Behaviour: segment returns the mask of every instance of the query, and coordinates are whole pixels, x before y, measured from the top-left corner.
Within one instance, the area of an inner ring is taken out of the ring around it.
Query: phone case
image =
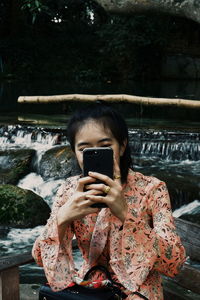
[[[84,149],[83,154],[83,174],[84,176],[88,176],[88,172],[91,171],[97,172],[108,176],[113,179],[113,152],[112,148],[106,147],[100,147],[98,148],[88,148]],[[92,207],[108,207],[104,204],[99,203],[97,204],[93,204]],[[96,183],[101,183],[101,181],[96,181]]]
[[[98,148],[88,148],[84,149],[83,154],[83,170],[84,176],[88,176],[88,171],[92,171],[107,175],[111,178],[113,178],[113,151],[111,148],[105,147],[100,147]]]

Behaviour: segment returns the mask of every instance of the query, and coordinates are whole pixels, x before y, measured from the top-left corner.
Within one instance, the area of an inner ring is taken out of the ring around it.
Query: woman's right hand
[[[98,212],[100,210],[97,208],[92,208],[91,206],[94,202],[85,198],[88,195],[97,195],[102,192],[101,191],[93,190],[84,191],[84,186],[93,183],[96,179],[88,176],[86,177],[80,178],[77,186],[76,190],[71,198],[69,198],[65,204],[59,209],[57,216],[57,220],[58,226],[61,226],[65,224],[70,223],[75,220],[83,217],[89,214]]]

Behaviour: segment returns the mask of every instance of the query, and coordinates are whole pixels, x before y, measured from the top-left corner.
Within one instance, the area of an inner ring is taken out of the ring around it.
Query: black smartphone
[[[88,172],[91,171],[97,172],[108,176],[113,179],[113,152],[112,148],[106,147],[97,147],[93,148],[85,148],[83,151],[83,174],[84,176],[88,176]],[[92,205],[92,207],[96,207],[100,208],[107,207],[107,205],[103,203],[97,203]],[[100,183],[103,181],[98,180],[94,183]]]

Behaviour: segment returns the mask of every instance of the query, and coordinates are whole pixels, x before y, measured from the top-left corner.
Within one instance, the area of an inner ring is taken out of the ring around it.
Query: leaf
[[[36,19],[36,13],[34,13],[32,19],[32,24],[34,24]]]
[[[40,7],[41,5],[39,1],[37,0],[35,0],[35,3],[36,7]]]

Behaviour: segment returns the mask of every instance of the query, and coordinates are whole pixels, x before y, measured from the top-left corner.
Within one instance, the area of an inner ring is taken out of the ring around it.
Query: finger
[[[85,200],[84,207],[85,205],[85,215],[98,212],[100,210],[97,208],[91,207],[92,204],[94,204],[94,202],[90,200]]]
[[[94,184],[86,185],[85,188],[87,190],[92,190],[92,189],[104,192],[107,186],[108,185],[102,184],[104,183],[100,183],[98,184]]]
[[[78,182],[77,191],[82,192],[83,192],[84,188],[84,186],[90,183],[95,182],[96,179],[92,177],[88,176],[87,177],[83,177],[78,180]]]
[[[88,213],[89,214],[95,213],[99,212],[99,208],[96,208],[90,207]]]
[[[103,184],[98,184],[94,185],[91,185],[87,186],[88,191],[89,190],[93,190],[95,192],[90,194],[92,194],[96,195],[100,194],[100,195],[104,194],[108,194],[109,193],[111,189],[110,186]]]
[[[87,195],[87,199],[93,201],[91,202],[99,203],[103,203],[107,204],[107,200],[106,196],[99,196],[91,195]]]
[[[87,199],[85,195],[83,198],[82,196],[80,203],[79,201],[78,206],[80,210],[84,208],[84,210],[91,206],[91,205],[95,203],[90,199]]]
[[[114,157],[114,180],[120,183],[121,183],[121,174],[120,167],[116,159],[116,157]]]
[[[92,177],[98,179],[104,182],[106,185],[111,186],[112,186],[114,182],[113,181],[111,178],[106,175],[95,172],[91,172],[90,170],[89,175]]]
[[[80,206],[84,205],[83,204],[87,206],[92,204],[92,202],[89,198],[88,200],[87,197],[89,195],[93,195],[93,196],[97,195],[101,195],[102,192],[94,190],[92,190],[85,192],[81,193],[81,194],[77,203]],[[86,199],[87,201],[89,200],[89,203],[86,202]]]
[[[85,198],[83,201],[84,206],[89,207],[94,203],[92,200],[88,199]]]
[[[98,208],[94,208],[90,206],[95,203],[93,202],[95,201],[90,200],[85,198],[84,201],[81,206],[83,207],[81,208],[86,207],[84,208],[85,214],[86,215],[90,213],[94,213],[99,211],[99,210]]]
[[[87,191],[86,191],[84,195],[84,196],[91,195],[101,195],[102,193],[102,191],[101,190],[91,189]]]

